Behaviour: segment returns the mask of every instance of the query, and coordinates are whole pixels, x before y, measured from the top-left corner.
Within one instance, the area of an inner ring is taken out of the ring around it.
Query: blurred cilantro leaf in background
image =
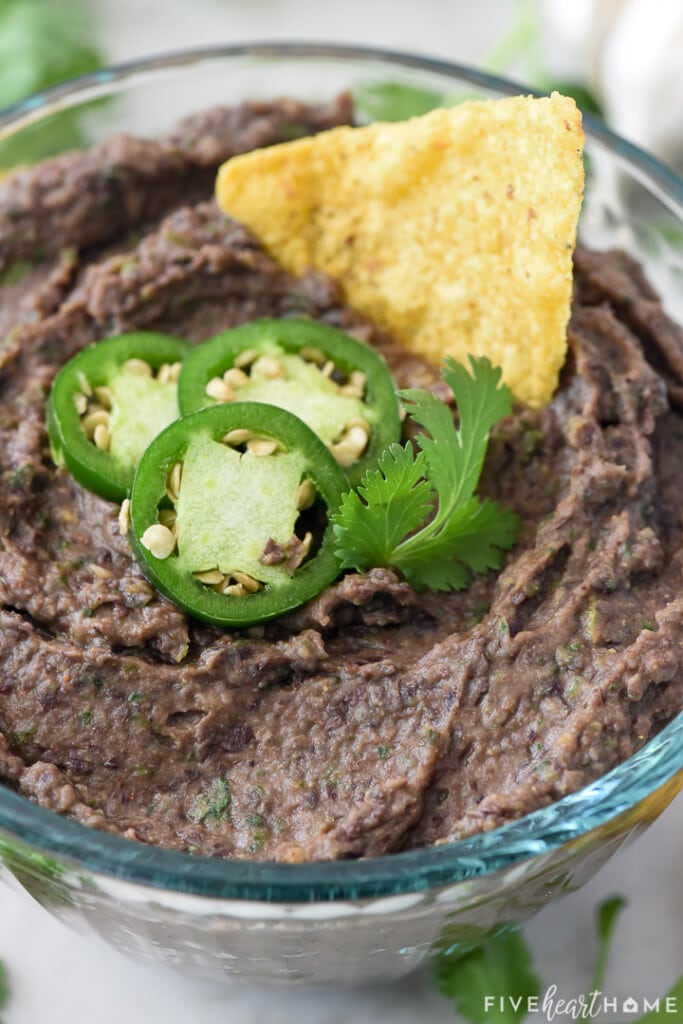
[[[93,42],[93,26],[87,10],[78,0],[0,0],[0,109],[10,105],[33,93],[63,80],[98,68],[102,62],[102,54]]]
[[[2,1011],[8,1001],[9,993],[7,982],[6,970],[2,961],[0,961],[0,1011]],[[0,1024],[2,1024],[2,1018],[0,1018]]]
[[[626,906],[626,899],[622,896],[616,895],[601,902],[596,911],[596,928],[598,940],[598,952],[595,963],[591,985],[591,989],[599,990],[603,988],[608,963],[616,924],[621,913]]]
[[[585,82],[558,80],[549,72],[543,44],[541,21],[541,8],[537,0],[516,0],[516,14],[509,28],[483,63],[483,68],[493,74],[516,77],[520,74],[524,81],[543,94],[558,91],[565,95],[573,97],[580,110],[603,118],[604,113],[599,99]]]
[[[96,41],[93,21],[86,6],[77,0],[0,0],[0,110],[66,79],[95,70],[103,64],[103,55]],[[79,145],[81,138],[78,125],[78,114],[68,110],[54,116],[38,130],[27,129],[11,142],[0,144],[0,164],[6,166],[33,161],[66,148]]]
[[[546,1010],[544,1002],[532,1011],[531,998],[540,996],[542,983],[535,969],[532,951],[522,933],[517,928],[505,929],[474,944],[452,945],[438,953],[434,962],[434,979],[441,994],[453,1001],[454,1008],[468,1024],[521,1024],[540,1011],[547,1022],[561,1013],[566,1019],[579,1020],[594,1019],[595,1013],[590,1001],[593,995],[602,995],[617,924],[627,903],[623,896],[614,895],[601,902],[595,912],[597,952],[589,991],[578,997],[560,998]],[[659,1007],[636,1019],[628,1018],[635,1024],[658,1024],[667,1020],[681,1021],[680,1011],[683,1006],[683,974],[658,1001],[650,998],[650,1005],[657,1002]],[[554,989],[546,987],[546,994]],[[645,1005],[641,998],[636,1003]]]
[[[447,106],[449,102],[441,93],[405,83],[393,81],[369,82],[356,87],[353,94],[356,105],[370,120],[383,121],[400,121],[425,114],[436,107]]]
[[[456,1009],[470,1024],[487,1024],[495,1019],[498,1024],[520,1024],[527,1016],[528,999],[540,993],[541,983],[533,967],[532,954],[521,933],[515,929],[510,929],[484,940],[474,947],[461,952],[445,953],[435,962],[435,977],[438,988],[444,996],[453,1000]],[[486,998],[494,1000],[495,1009],[493,1016]]]

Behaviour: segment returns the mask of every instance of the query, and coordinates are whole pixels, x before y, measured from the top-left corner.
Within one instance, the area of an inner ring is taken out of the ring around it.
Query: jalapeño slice
[[[149,442],[166,426],[178,417],[177,381],[181,364],[190,348],[188,343],[176,337],[152,332],[137,332],[109,338],[89,346],[71,359],[58,373],[53,383],[47,410],[48,431],[55,461],[66,465],[76,480],[88,489],[112,501],[122,501],[130,491],[136,465]]]
[[[139,462],[131,492],[129,540],[134,553],[151,582],[171,600],[197,619],[221,626],[246,627],[279,616],[314,597],[340,574],[329,517],[338,507],[349,483],[328,449],[310,428],[290,412],[271,405],[239,402],[205,409],[176,420],[153,440]]]
[[[365,344],[340,331],[313,321],[301,319],[276,320],[262,319],[216,335],[194,350],[183,363],[178,391],[181,414],[222,403],[253,401],[271,404],[294,413],[318,434],[343,468],[352,484],[358,482],[366,470],[375,464],[382,451],[400,437],[399,406],[392,378],[382,357]]]

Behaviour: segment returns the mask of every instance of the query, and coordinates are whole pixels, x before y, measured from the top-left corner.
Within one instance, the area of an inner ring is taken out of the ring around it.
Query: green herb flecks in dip
[[[222,778],[215,780],[209,790],[196,796],[187,812],[188,819],[196,824],[215,825],[222,821],[229,821],[231,816],[231,792],[229,780]]]

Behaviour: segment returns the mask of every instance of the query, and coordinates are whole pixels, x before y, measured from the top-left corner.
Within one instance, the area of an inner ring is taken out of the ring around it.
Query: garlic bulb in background
[[[601,99],[607,121],[615,131],[681,169],[683,165],[683,0],[542,0],[544,55],[553,77],[584,82]]]

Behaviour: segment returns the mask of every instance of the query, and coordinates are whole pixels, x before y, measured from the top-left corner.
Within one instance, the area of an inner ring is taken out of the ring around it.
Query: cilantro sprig
[[[455,946],[449,945],[438,954],[434,963],[434,979],[438,990],[453,1003],[455,1009],[468,1024],[522,1024],[531,1017],[531,999],[541,995],[542,981],[535,968],[532,951],[520,930],[507,928],[472,945]],[[594,1019],[595,1013],[586,1009],[594,996],[602,995],[617,923],[627,902],[622,895],[614,895],[597,905],[595,916],[598,948],[589,991],[581,996],[562,1000],[564,1019]],[[675,1018],[669,1010],[670,1005],[675,1006],[674,1015],[683,1005],[683,974],[659,1001],[659,1007],[634,1020],[633,1024],[662,1024]],[[544,1020],[554,1019],[555,1013],[550,1009],[547,1015],[541,1006]]]
[[[466,588],[473,574],[500,567],[504,551],[515,543],[519,519],[513,512],[488,499],[481,501],[475,494],[485,458],[491,427],[511,412],[510,390],[500,382],[501,372],[486,358],[469,357],[470,370],[448,357],[441,375],[455,396],[460,422],[456,429],[450,408],[433,393],[419,388],[400,391],[408,413],[426,431],[416,435],[417,452],[411,443],[390,445],[380,457],[377,469],[367,472],[357,490],[348,492],[332,519],[337,553],[343,567],[364,571],[373,567],[396,567],[414,588],[438,591]]]
[[[540,994],[541,982],[534,969],[532,953],[521,932],[515,929],[511,929],[484,940],[472,948],[453,954],[442,954],[435,964],[435,978],[437,986],[443,995],[452,1000],[459,1014],[471,1024],[488,1024],[492,1019],[487,999],[493,999],[496,1010],[496,1024],[519,1024],[525,1017],[529,998]]]

